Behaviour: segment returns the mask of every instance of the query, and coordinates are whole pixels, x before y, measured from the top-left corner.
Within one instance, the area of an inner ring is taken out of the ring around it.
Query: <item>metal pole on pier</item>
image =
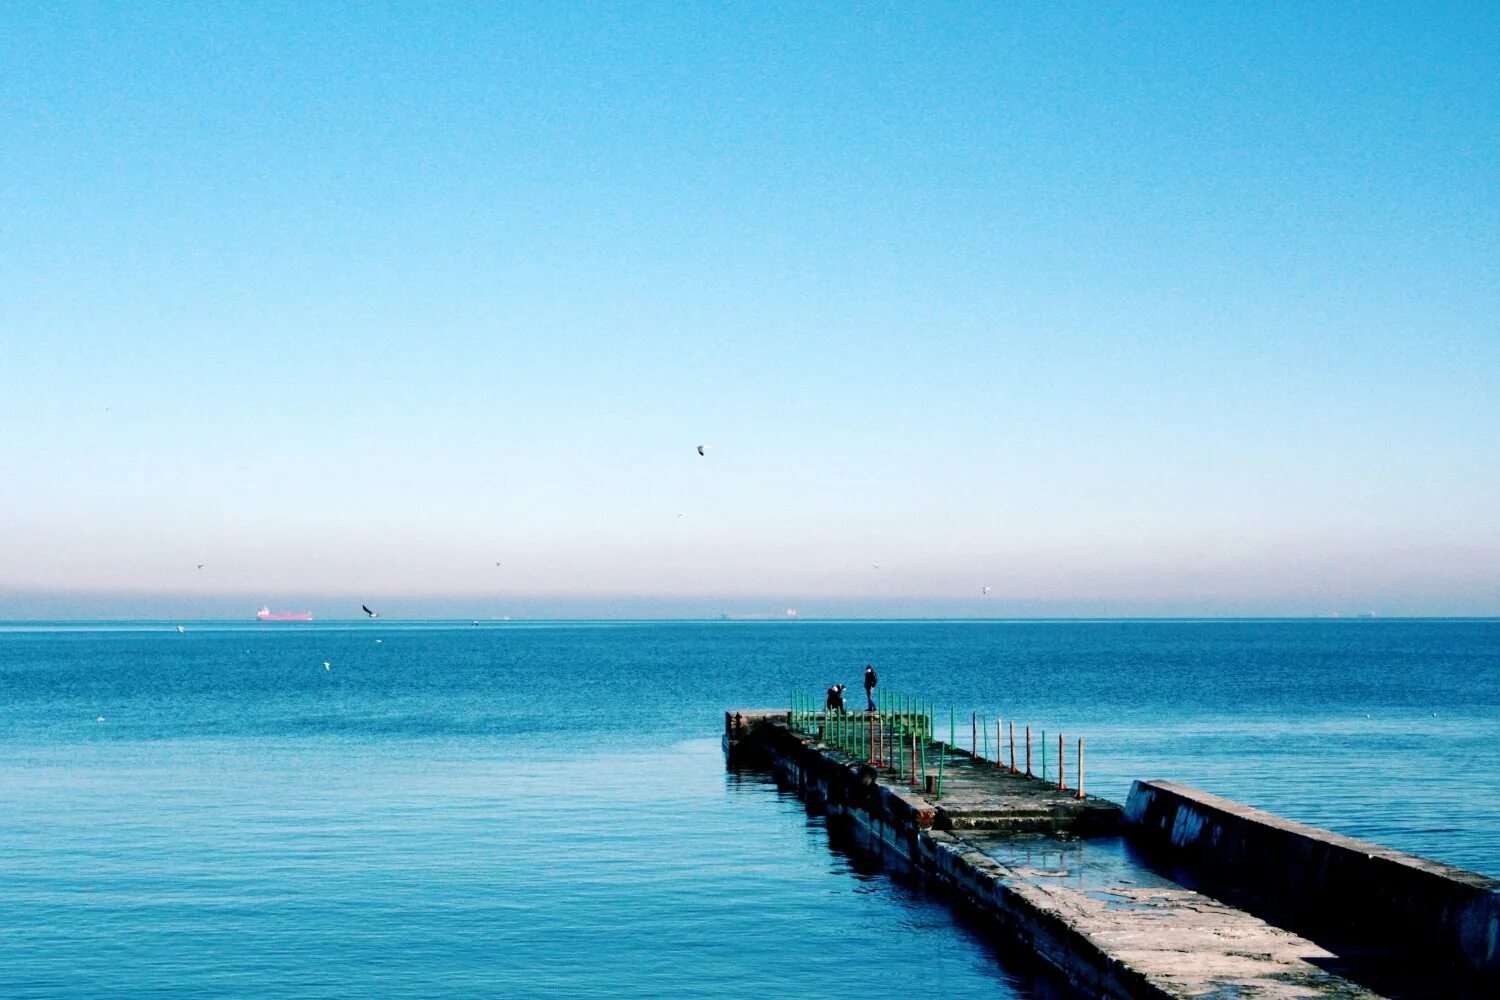
[[[944,784],[945,761],[946,755],[945,748],[940,743],[937,747],[938,759],[938,774],[937,795],[940,800],[943,794]]]
[[[1080,738],[1077,744],[1077,789],[1076,798],[1081,800],[1085,798],[1084,784],[1084,741]]]

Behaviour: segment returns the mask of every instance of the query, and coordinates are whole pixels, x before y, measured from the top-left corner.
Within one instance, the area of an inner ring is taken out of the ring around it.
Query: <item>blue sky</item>
[[[151,5],[8,6],[0,11],[0,505],[0,612],[108,613],[133,593],[188,610],[299,600],[332,610],[359,594],[430,612],[652,613],[799,607],[844,613],[1500,614],[1500,9],[1492,5],[486,5]]]

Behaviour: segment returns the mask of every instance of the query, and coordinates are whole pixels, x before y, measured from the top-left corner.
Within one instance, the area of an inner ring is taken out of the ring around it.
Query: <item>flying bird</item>
[[[982,589],[982,594],[987,595],[991,592],[991,588],[988,586],[984,586]]]
[[[195,565],[198,570],[199,570],[203,569],[205,564],[199,563]]]
[[[363,611],[372,619],[378,617],[378,612],[373,611],[366,605],[361,605]]]
[[[179,633],[185,633],[185,628],[180,625],[176,626],[176,631]]]
[[[323,666],[326,672],[327,671],[331,670],[331,661],[323,661]]]
[[[701,444],[697,446],[697,452],[700,456],[704,456],[706,452],[707,445]]]

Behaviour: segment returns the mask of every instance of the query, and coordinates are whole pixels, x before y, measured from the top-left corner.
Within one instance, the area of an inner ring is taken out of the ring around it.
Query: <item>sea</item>
[[[1024,960],[906,877],[884,871],[763,775],[727,771],[719,742],[725,709],[778,707],[842,681],[858,699],[864,665],[874,664],[886,689],[924,698],[966,744],[977,715],[1085,741],[1088,791],[1120,801],[1134,778],[1173,779],[1320,826],[1500,877],[1500,620],[1089,621],[401,622],[378,620],[332,623],[25,623],[0,624],[0,998],[839,997],[891,988],[1007,998],[1052,995]]]

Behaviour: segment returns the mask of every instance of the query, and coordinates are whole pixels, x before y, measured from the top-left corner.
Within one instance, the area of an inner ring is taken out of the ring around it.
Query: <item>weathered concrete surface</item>
[[[951,751],[945,755],[943,794],[935,803],[937,828],[949,830],[1047,831],[1086,835],[1110,832],[1118,828],[1123,817],[1119,805],[1093,796],[1080,800],[1072,790],[1058,790],[1055,784],[1021,774],[1012,774],[990,761],[977,760],[966,753]]]
[[[990,835],[936,835],[939,863],[967,896],[982,902],[1009,894],[1005,909],[1034,913],[1025,923],[1055,923],[1070,933],[1027,938],[1025,924],[1012,930],[1040,952],[1052,941],[1071,941],[1063,956],[1044,956],[1057,965],[1061,960],[1080,970],[1073,982],[1095,996],[1322,998],[1373,998],[1379,995],[1344,979],[1334,971],[1343,960],[1321,946],[1242,911],[1171,882],[1120,866],[1102,865],[1092,872],[1086,862],[1087,844],[1057,845],[1040,859],[1028,858],[1018,840]],[[1082,977],[1086,969],[1100,970],[1092,983]]]
[[[963,899],[1009,936],[1026,944],[1082,996],[1124,1000],[1253,997],[1299,1000],[1306,998],[1373,998],[1378,996],[1325,970],[1318,964],[1333,957],[1309,941],[1179,886],[1074,886],[1024,865],[1006,866],[989,853],[999,843],[1032,830],[1058,834],[1113,830],[1120,808],[1100,799],[1080,800],[1036,780],[1002,774],[991,762],[959,762],[945,799],[937,802],[901,781],[789,729],[781,712],[750,720],[750,713],[731,713],[726,721],[726,747],[763,759],[783,781],[797,788],[807,801],[855,824],[866,837]]]
[[[1275,916],[1277,922],[1342,939],[1420,950],[1428,963],[1493,986],[1493,995],[1500,995],[1500,880],[1298,823],[1185,786],[1159,781],[1136,781],[1128,799],[1126,815],[1133,839],[1156,846],[1207,889]]]
[[[760,724],[787,720],[788,714],[785,709],[748,709],[726,711],[725,716],[725,730],[721,740],[724,751],[732,760],[747,755],[761,755],[762,749],[760,741],[745,741]]]

